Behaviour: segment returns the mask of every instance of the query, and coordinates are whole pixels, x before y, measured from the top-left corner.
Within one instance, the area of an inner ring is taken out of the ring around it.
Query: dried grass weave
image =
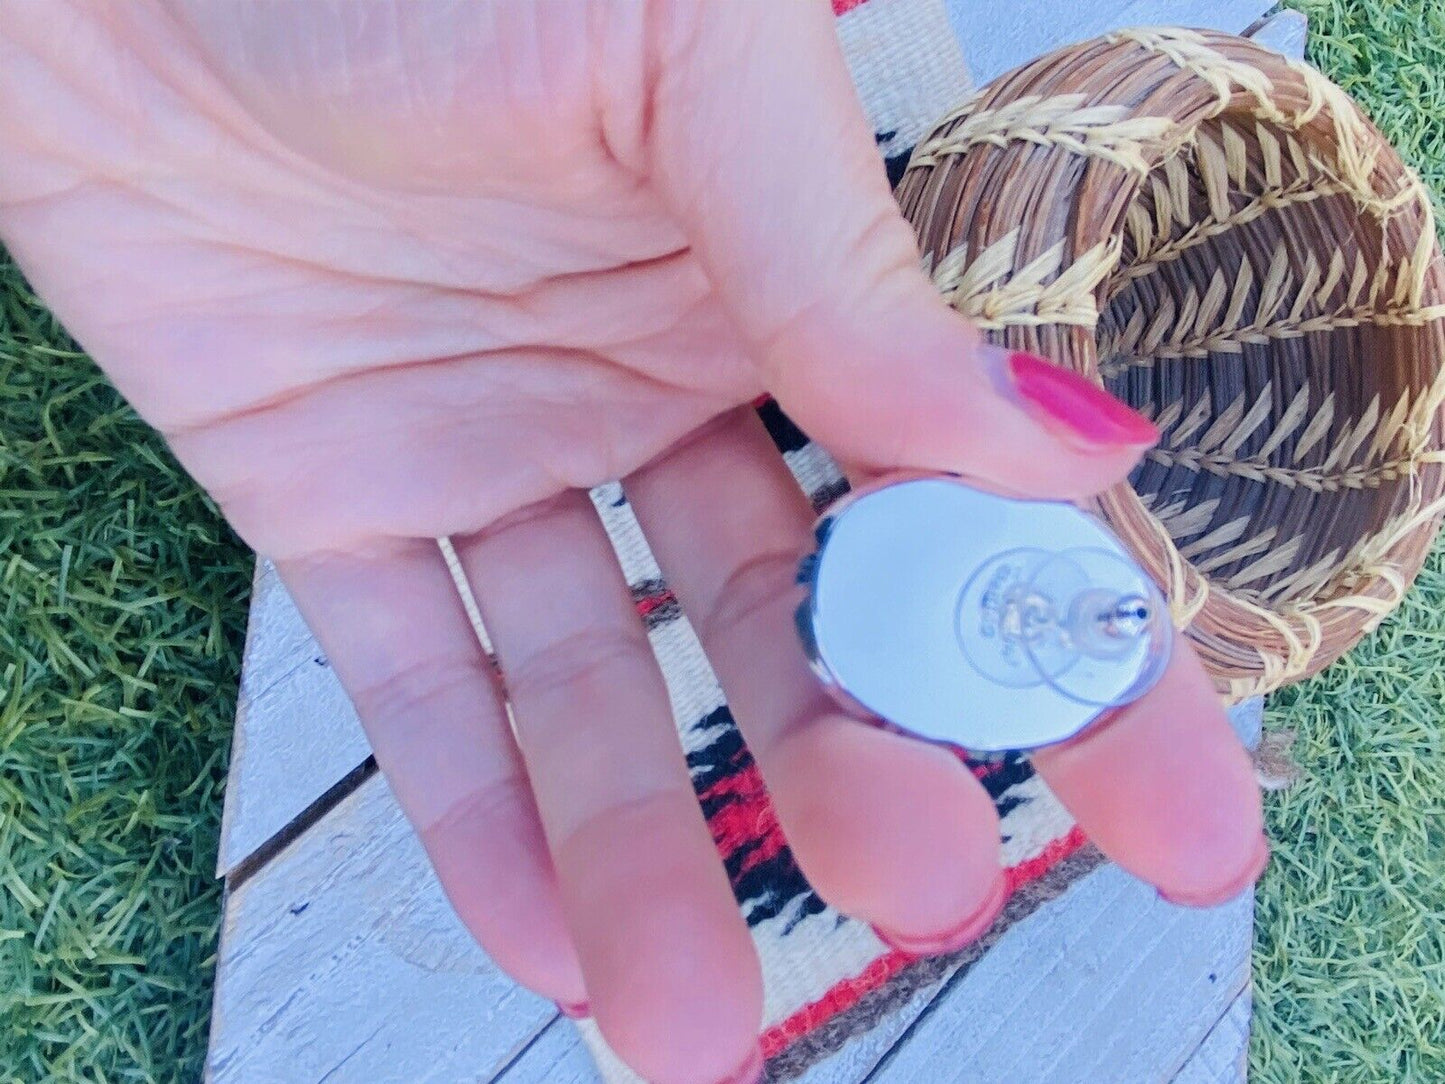
[[[1128,481],[1099,498],[1098,509],[1167,591],[1176,623],[1185,628],[1223,692],[1239,699],[1314,673],[1341,655],[1398,604],[1425,557],[1445,510],[1441,404],[1445,394],[1445,279],[1428,192],[1342,91],[1313,69],[1237,37],[1213,32],[1153,28],[1123,31],[1057,51],[994,81],[945,118],[916,148],[897,192],[939,291],[999,343],[1042,354],[1090,376],[1154,420],[1164,436]]]

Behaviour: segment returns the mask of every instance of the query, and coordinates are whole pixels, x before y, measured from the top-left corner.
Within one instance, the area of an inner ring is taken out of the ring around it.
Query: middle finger
[[[997,819],[987,794],[957,758],[944,750],[858,722],[841,714],[809,670],[791,617],[801,594],[792,579],[814,515],[753,410],[732,411],[683,445],[624,480],[624,487],[663,572],[692,622],[727,694],[730,706],[765,779],[799,865],[821,895],[840,910],[873,923],[892,945],[920,954],[950,950],[980,935],[992,922],[1005,899]]]

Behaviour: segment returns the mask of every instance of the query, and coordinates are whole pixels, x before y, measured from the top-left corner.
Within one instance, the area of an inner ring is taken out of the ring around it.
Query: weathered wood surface
[[[1030,59],[1057,48],[1123,27],[1149,25],[1180,25],[1240,33],[1274,5],[1270,0],[1213,0],[1212,4],[1194,0],[1014,0],[1004,5],[991,0],[945,0],[972,74],[982,84]]]
[[[228,892],[219,962],[208,1069],[214,1084],[284,1084],[321,1081],[413,1084],[491,1079],[558,1015],[554,1005],[514,985],[477,947],[446,903],[421,849],[380,775],[371,777],[257,874]]]
[[[1178,1073],[1248,981],[1253,899],[1249,896],[1210,911],[1187,911],[1163,902],[1151,888],[1108,865],[1078,882],[1061,900],[1011,930],[965,977],[967,988],[936,999],[903,1042],[897,1045],[870,1080],[880,1084],[1028,1081],[1033,1084],[1168,1081]]]
[[[561,1017],[548,1026],[497,1079],[497,1084],[596,1084],[596,1070],[576,1028]],[[1173,1080],[1171,1084],[1237,1084],[1245,1079],[1250,1007],[1248,990],[1239,994]],[[799,1080],[799,1084],[836,1084],[840,1081],[882,1082],[882,1075],[869,1076],[859,1068],[880,1061],[875,1043],[858,1040],[832,1059],[817,1064]],[[918,1013],[910,1007],[873,1034],[888,1032],[890,1046]],[[1118,1079],[1075,1076],[1064,1078],[1079,1084],[1136,1084]],[[1032,1084],[1032,1078],[1017,1077],[1009,1084]],[[926,1000],[933,992],[922,992],[918,998]]]
[[[572,1023],[559,1018],[553,1005],[517,987],[496,969],[456,921],[382,777],[374,775],[228,897],[208,1068],[213,1082],[329,1081],[333,1084],[501,1079],[513,1084],[597,1079]],[[1173,907],[1115,867],[1106,865],[1014,927],[961,980],[921,993],[880,1027],[809,1070],[807,1084],[910,1084],[915,1081],[1167,1081],[1198,1047],[1248,979],[1251,899],[1206,912]]]
[[[257,564],[218,857],[218,875],[226,876],[301,815],[313,802],[370,756],[370,748],[351,704],[325,657],[269,562]]]
[[[1251,995],[1249,989],[1245,989],[1235,999],[1175,1079],[1174,1084],[1235,1084],[1246,1079],[1251,1007]]]

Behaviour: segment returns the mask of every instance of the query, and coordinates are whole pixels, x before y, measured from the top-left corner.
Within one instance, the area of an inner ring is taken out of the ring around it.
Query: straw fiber
[[[939,291],[999,343],[1048,356],[1091,377],[1157,422],[1163,437],[1127,483],[1100,497],[1098,509],[1160,583],[1222,691],[1238,699],[1304,677],[1338,657],[1396,606],[1424,559],[1445,508],[1441,402],[1445,395],[1445,278],[1427,192],[1344,93],[1313,69],[1240,38],[1212,32],[1152,28],[1120,32],[1056,52],[996,80],[947,117],[916,149],[897,192]]]

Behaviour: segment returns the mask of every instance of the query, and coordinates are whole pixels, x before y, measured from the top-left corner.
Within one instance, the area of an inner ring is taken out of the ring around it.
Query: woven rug
[[[990,934],[954,956],[920,960],[886,947],[866,924],[846,918],[826,905],[806,883],[783,837],[759,772],[735,727],[721,690],[687,621],[655,564],[619,486],[592,492],[615,546],[663,669],[695,787],[762,963],[765,991],[763,1044],[769,1081],[789,1080],[874,1025],[919,991],[973,965],[1006,930],[1102,861],[1023,757],[969,765],[991,794],[999,812],[1011,900]],[[971,89],[967,70],[941,0],[834,0],[837,29],[855,84],[892,177],[898,180],[913,144]],[[818,509],[847,489],[835,464],[770,402],[758,409],[793,472]],[[606,1082],[640,1082],[606,1046],[593,1022],[579,1024]]]

